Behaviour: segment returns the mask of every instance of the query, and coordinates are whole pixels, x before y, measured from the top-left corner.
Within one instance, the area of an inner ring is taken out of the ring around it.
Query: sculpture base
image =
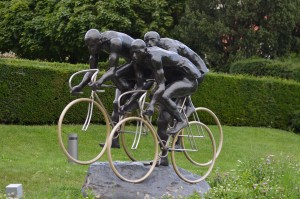
[[[82,190],[83,195],[86,197],[88,193],[92,192],[95,198],[108,199],[134,199],[155,198],[159,198],[170,195],[174,196],[175,198],[187,196],[191,195],[195,192],[202,194],[208,191],[210,187],[206,181],[201,182],[196,184],[190,184],[185,182],[179,178],[171,166],[162,166],[156,167],[149,177],[141,183],[134,184],[123,181],[116,176],[113,172],[108,162],[97,162],[90,165]],[[119,162],[117,166],[122,167],[129,170],[134,170],[134,173],[139,172],[139,170],[143,170],[145,166],[141,163],[135,162],[136,163],[128,162]]]

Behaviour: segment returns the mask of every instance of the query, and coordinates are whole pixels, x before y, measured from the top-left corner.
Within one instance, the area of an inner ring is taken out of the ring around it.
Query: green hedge
[[[230,67],[230,73],[239,74],[247,74],[257,76],[270,76],[296,80],[296,81],[300,82],[300,63],[298,58],[288,58],[281,60],[272,60],[260,58],[250,58],[252,59],[247,59],[238,61],[231,64]]]
[[[88,65],[78,65],[32,61],[24,60],[4,59],[0,59],[0,110],[0,122],[3,123],[30,124],[53,124],[57,122],[61,112],[67,103],[76,98],[69,93],[68,80],[71,74],[76,71],[88,68]],[[114,91],[111,91],[103,95],[103,101],[108,104],[113,100]],[[89,92],[85,92],[84,97],[88,97]]]
[[[300,94],[300,83],[295,81],[263,77],[264,78],[257,78],[252,76],[238,75],[232,75],[209,73],[193,97],[194,106],[201,106],[209,108],[216,113],[223,125],[252,126],[264,126],[285,129],[295,129],[299,128]],[[67,103],[76,98],[69,93],[68,83],[68,79],[72,73],[79,70],[88,68],[88,65],[77,65],[53,63],[7,59],[0,59],[0,87],[1,91],[0,96],[0,123],[6,123],[29,124],[55,124],[61,112]],[[112,90],[102,95],[102,99],[111,112],[114,93]]]
[[[295,111],[300,110],[300,83],[290,80],[270,78],[265,77],[261,78],[257,78],[252,76],[239,75],[209,74],[201,86],[197,95],[193,96],[193,100],[197,106],[204,106],[209,108],[215,112],[221,120],[222,123],[226,125],[249,126],[264,126],[284,129],[288,129],[292,128],[291,123],[294,118],[295,120]]]

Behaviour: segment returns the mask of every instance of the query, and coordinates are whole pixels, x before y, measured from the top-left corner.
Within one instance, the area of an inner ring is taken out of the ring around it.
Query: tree
[[[245,58],[253,56],[261,56],[270,58],[278,56],[283,56],[295,50],[299,47],[299,35],[297,35],[296,27],[300,20],[299,16],[300,0],[291,1],[287,0],[225,0],[204,0],[200,2],[196,0],[190,0],[187,5],[185,13],[176,29],[177,35],[173,36],[191,46],[199,53],[206,54],[208,62],[213,69],[227,72],[229,63],[240,58]]]
[[[85,47],[83,39],[86,31],[92,28],[100,29],[100,31],[113,30],[126,33],[135,38],[141,38],[147,30],[152,29],[168,35],[178,22],[184,7],[184,1],[170,0],[155,0],[151,1],[143,0],[68,0],[61,1],[55,0],[2,0],[0,4],[0,52],[14,51],[19,57],[33,59],[39,59],[53,61],[67,61],[72,63],[81,62],[87,62],[87,48]]]

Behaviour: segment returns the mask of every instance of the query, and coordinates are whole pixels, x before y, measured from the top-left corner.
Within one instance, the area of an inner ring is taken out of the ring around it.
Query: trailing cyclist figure
[[[174,52],[168,51],[158,47],[146,47],[144,40],[137,39],[132,44],[131,48],[133,55],[133,60],[138,63],[142,62],[147,63],[147,66],[151,68],[157,85],[148,107],[144,112],[145,115],[151,116],[154,112],[154,106],[158,103],[162,109],[159,114],[158,127],[158,134],[165,142],[168,135],[174,135],[187,125],[187,121],[180,113],[175,102],[171,99],[181,98],[192,95],[196,91],[198,84],[197,79],[201,78],[201,73],[192,62]],[[174,127],[168,130],[169,117],[164,114],[170,114],[170,116],[176,120]],[[162,151],[162,156],[161,165],[168,165],[168,158],[163,156],[168,152],[166,151]],[[143,68],[143,65],[139,66]]]

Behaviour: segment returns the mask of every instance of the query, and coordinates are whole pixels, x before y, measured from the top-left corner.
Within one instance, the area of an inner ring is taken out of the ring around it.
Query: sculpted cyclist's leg
[[[167,88],[162,96],[161,102],[169,113],[177,120],[177,123],[173,129],[168,132],[168,133],[172,134],[176,133],[185,126],[187,125],[187,121],[183,118],[182,117],[178,110],[177,105],[172,99],[177,98],[179,98],[191,95],[192,93],[196,91],[197,85],[197,80],[190,80],[186,78],[183,78],[185,79],[169,84]]]
[[[159,136],[164,143],[164,145],[167,141],[168,137],[167,132],[168,124],[171,118],[170,114],[164,110],[163,106],[160,106],[160,110],[159,115],[157,122],[157,132]],[[167,166],[169,165],[168,158],[166,155],[167,155],[168,151],[164,150],[162,150],[162,154],[160,155],[167,157],[162,157],[160,161],[160,165]]]

